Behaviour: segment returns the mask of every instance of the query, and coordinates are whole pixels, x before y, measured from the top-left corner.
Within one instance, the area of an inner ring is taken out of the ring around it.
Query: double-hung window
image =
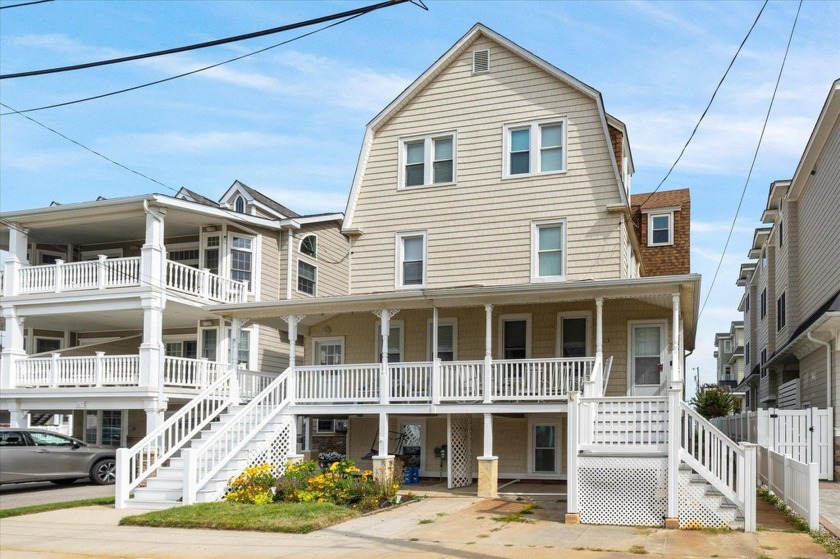
[[[231,248],[230,252],[231,260],[231,279],[244,282],[248,285],[249,292],[253,290],[252,283],[253,264],[254,242],[254,238],[233,234],[231,237]]]
[[[454,361],[457,357],[457,319],[441,319],[438,324],[437,349],[437,353],[436,357],[442,361]],[[432,321],[430,318],[427,329],[428,335],[427,343],[428,349],[427,354],[430,360],[433,359],[434,346],[433,327]]]
[[[562,119],[505,125],[504,130],[505,160],[503,166],[503,178],[511,178],[539,174],[561,172],[566,171],[566,118]]]
[[[555,281],[564,280],[566,273],[566,220],[555,220],[557,221],[532,222],[532,273],[531,282]]]
[[[399,183],[399,188],[407,188],[448,184],[455,183],[456,151],[456,136],[454,132],[445,133],[400,140],[400,155],[401,159]]]
[[[316,285],[317,267],[302,260],[298,260],[298,277],[297,288],[299,292],[311,295],[316,295]]]
[[[673,213],[668,213],[648,214],[648,246],[661,246],[673,244]]]
[[[410,233],[398,233],[396,240],[397,263],[396,278],[396,288],[409,288],[424,287],[426,283],[426,232],[412,232]]]

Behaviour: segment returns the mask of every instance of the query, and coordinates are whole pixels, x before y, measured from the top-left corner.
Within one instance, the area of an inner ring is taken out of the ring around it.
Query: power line
[[[33,0],[33,1],[15,4],[3,6],[0,6],[0,10],[5,9],[15,8],[29,6],[38,4],[47,3],[55,0]]]
[[[698,321],[702,314],[710,297],[720,270],[733,233],[734,229],[757,158],[766,129],[782,75],[802,5],[802,0],[800,0],[777,78],[758,141],[752,160],[746,180],[742,189],[741,195],[729,231],[720,259],[705,299],[698,315]]]
[[[99,99],[156,85],[198,73],[246,58],[290,43],[344,23],[356,18],[360,17],[365,14],[357,14],[349,17],[279,43],[214,64],[187,72],[162,79],[119,90],[75,100],[38,107],[9,112],[0,113],[0,117],[13,114],[21,114],[66,106]]]
[[[0,106],[10,109],[13,113],[18,114],[24,118],[45,129],[63,138],[105,160],[121,168],[157,184],[173,191],[177,191],[173,188],[160,181],[159,181],[114,160],[93,149],[38,121],[27,115],[22,114],[12,107],[4,103],[0,102]]]
[[[694,128],[678,156],[664,177],[656,187],[639,206],[642,207],[662,186],[669,177],[684,154],[686,150],[696,133],[701,123],[704,119],[724,81],[735,62],[744,45],[748,39],[759,20],[769,0],[765,1],[750,28],[736,51],[727,68],[716,87],[708,103]]]
[[[0,80],[5,79],[28,77],[56,73],[71,71],[120,63],[178,53],[227,44],[278,33],[357,15],[365,14],[383,8],[407,2],[409,0],[387,0],[387,1],[326,16],[264,30],[244,34],[226,38],[141,54],[68,66],[0,75]]]

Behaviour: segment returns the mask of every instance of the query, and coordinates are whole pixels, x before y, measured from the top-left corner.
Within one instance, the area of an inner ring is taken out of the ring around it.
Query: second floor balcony
[[[145,286],[149,286],[151,282],[142,272],[141,257],[107,258],[101,256],[95,260],[68,263],[59,260],[55,264],[21,267],[18,271],[16,295],[71,292]],[[201,270],[166,259],[162,285],[168,291],[198,298],[209,302],[224,303],[238,303],[247,301],[248,287],[246,283],[222,277],[207,270]]]

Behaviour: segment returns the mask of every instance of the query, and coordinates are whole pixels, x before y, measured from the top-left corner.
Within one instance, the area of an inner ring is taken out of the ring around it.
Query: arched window
[[[238,196],[235,201],[235,211],[239,213],[245,213],[245,211],[246,205],[245,200],[242,196]]]
[[[308,235],[302,239],[300,246],[300,250],[302,254],[315,258],[317,255],[317,239],[315,235]]]

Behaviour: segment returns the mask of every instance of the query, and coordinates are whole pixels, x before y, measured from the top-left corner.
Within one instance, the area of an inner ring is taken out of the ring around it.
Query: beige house
[[[840,396],[840,254],[840,229],[837,225],[840,210],[840,80],[833,82],[827,99],[792,179],[775,181],[771,185],[762,219],[766,226],[756,229],[749,263],[742,265],[737,283],[746,290],[740,308],[744,312],[745,360],[747,375],[737,390],[747,393],[751,407],[806,408],[836,407]],[[840,458],[840,417],[835,411],[833,419],[835,457]]]
[[[6,334],[0,383],[0,421],[17,427],[42,426],[61,428],[88,442],[131,447],[209,385],[233,363],[242,369],[259,371],[272,378],[289,366],[289,346],[286,332],[258,324],[245,325],[235,344],[230,343],[230,324],[202,307],[210,304],[309,299],[348,293],[348,267],[341,259],[348,241],[340,232],[341,214],[301,216],[237,180],[217,203],[184,188],[174,196],[152,194],[4,213],[0,233],[0,246],[11,253],[6,263],[2,305]]]
[[[717,385],[731,389],[736,387],[744,380],[744,328],[743,321],[732,321],[729,332],[716,333],[714,345],[716,349],[714,353],[716,360]]]

